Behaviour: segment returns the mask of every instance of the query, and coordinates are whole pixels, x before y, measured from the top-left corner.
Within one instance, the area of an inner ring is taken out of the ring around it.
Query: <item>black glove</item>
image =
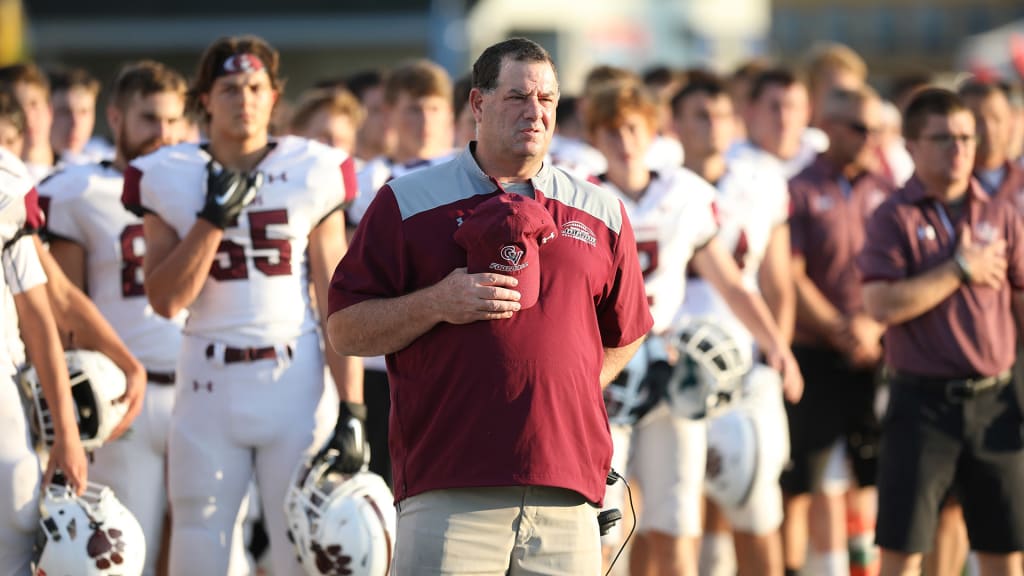
[[[204,206],[198,217],[208,221],[219,228],[223,229],[236,226],[241,212],[255,197],[257,189],[261,186],[263,179],[261,172],[250,174],[225,169],[218,163],[212,160],[207,165],[207,194]]]
[[[369,461],[369,448],[365,433],[366,405],[347,402],[341,402],[337,422],[332,437],[326,446],[324,450],[334,450],[338,453],[331,468],[345,474],[352,474],[366,469]]]

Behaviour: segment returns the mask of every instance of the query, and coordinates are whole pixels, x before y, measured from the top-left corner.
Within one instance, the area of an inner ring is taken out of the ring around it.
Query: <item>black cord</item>
[[[615,564],[621,555],[632,536],[636,528],[637,520],[636,514],[632,498],[630,486],[624,477],[612,469],[609,475],[613,475],[615,479],[622,482],[626,488],[629,501],[632,518],[632,525],[630,530],[610,564],[605,576],[609,576]]]

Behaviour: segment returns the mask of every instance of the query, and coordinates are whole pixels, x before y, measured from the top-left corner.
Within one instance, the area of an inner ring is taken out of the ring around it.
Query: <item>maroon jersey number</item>
[[[291,246],[288,240],[268,238],[267,227],[274,224],[288,224],[287,210],[276,210],[260,211],[248,213],[250,236],[253,250],[267,251],[272,250],[277,252],[276,257],[269,255],[254,256],[253,261],[255,268],[267,276],[289,275],[291,271]],[[247,279],[249,274],[244,247],[230,240],[222,240],[212,266],[210,274],[215,279],[221,281]]]
[[[745,268],[749,251],[749,243],[746,231],[741,229],[733,254],[733,257],[738,267],[741,271]]]
[[[648,275],[656,270],[658,266],[658,258],[659,250],[657,241],[645,241],[643,242],[637,242],[638,258],[641,271],[645,279]],[[652,295],[648,295],[648,305],[654,305],[654,299]]]
[[[121,289],[123,298],[145,296],[142,271],[144,262],[143,225],[139,224],[133,224],[125,227],[120,236],[121,258],[121,276],[122,282]]]
[[[254,256],[254,266],[267,276],[288,275],[291,271],[291,245],[287,239],[272,239],[267,237],[267,226],[274,224],[287,224],[288,220],[287,211],[282,209],[258,212],[248,214],[251,233],[252,245],[254,250],[276,250],[278,254],[276,258],[268,256]]]

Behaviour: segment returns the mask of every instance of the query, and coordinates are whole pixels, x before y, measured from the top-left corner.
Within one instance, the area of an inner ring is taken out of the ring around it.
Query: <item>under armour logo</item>
[[[505,245],[500,252],[500,256],[511,264],[514,265],[518,265],[524,253],[521,249],[513,245]]]
[[[283,171],[277,174],[270,173],[266,173],[266,179],[267,183],[271,184],[277,181],[283,182],[287,182],[287,173]]]
[[[193,380],[193,390],[198,392],[201,388],[205,388],[208,392],[212,392],[213,386],[212,382],[208,381],[203,385],[200,384],[200,382]]]

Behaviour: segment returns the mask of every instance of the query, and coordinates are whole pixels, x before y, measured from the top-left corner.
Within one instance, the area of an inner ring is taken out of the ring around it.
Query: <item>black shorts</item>
[[[369,470],[383,477],[388,486],[392,487],[392,471],[388,440],[390,405],[390,390],[386,372],[367,368],[364,372],[364,399],[367,409],[366,432],[371,454],[369,465]]]
[[[793,351],[802,373],[805,384],[803,397],[798,404],[786,404],[790,430],[791,459],[781,478],[782,490],[790,495],[821,492],[826,467],[832,450],[838,439],[845,442],[855,478],[859,486],[871,486],[875,484],[880,427],[874,409],[878,370],[853,369],[841,354],[830,349],[794,346]]]
[[[949,399],[940,389],[894,381],[890,387],[890,405],[884,421],[879,465],[877,543],[884,548],[905,553],[928,552],[932,546],[939,510],[951,489],[961,502],[972,550],[1000,554],[1024,550],[1024,425],[1016,395],[1017,387],[1011,384],[983,392],[970,400]]]

